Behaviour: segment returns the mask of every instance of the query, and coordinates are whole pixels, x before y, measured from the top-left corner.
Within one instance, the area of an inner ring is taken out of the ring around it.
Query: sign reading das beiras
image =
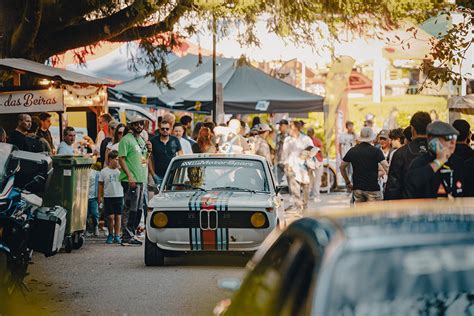
[[[0,93],[0,113],[4,114],[7,113],[22,113],[45,112],[64,111],[62,89],[45,89],[43,90],[20,91],[4,92]]]

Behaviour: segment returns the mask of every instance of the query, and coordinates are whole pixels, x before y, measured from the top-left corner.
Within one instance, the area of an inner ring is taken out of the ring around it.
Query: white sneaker
[[[320,202],[323,200],[319,197],[314,197],[313,201],[316,202]]]

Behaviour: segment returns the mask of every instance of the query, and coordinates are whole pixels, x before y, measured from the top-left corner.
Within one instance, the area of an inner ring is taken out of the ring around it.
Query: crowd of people
[[[474,152],[470,146],[472,134],[470,125],[466,120],[460,119],[454,121],[452,125],[441,121],[433,121],[429,113],[425,112],[417,112],[411,117],[410,126],[404,129],[381,130],[377,135],[372,126],[363,126],[358,137],[355,133],[353,123],[347,122],[346,126],[347,132],[340,137],[340,151],[343,157],[340,169],[348,190],[352,192],[353,202],[361,202],[381,200],[392,200],[417,198],[458,197],[474,196],[473,188],[474,170]]]
[[[256,116],[249,125],[238,117],[232,117],[227,124],[216,125],[209,116],[194,124],[191,116],[185,115],[178,119],[171,113],[160,117],[155,133],[149,134],[144,128],[145,122],[142,116],[131,116],[127,125],[117,122],[107,112],[98,118],[99,131],[95,142],[86,135],[80,142],[76,142],[76,130],[69,125],[63,129],[62,140],[56,149],[49,129],[51,122],[51,114],[42,113],[32,118],[29,114],[19,114],[17,121],[17,128],[2,138],[22,150],[37,152],[46,152],[52,155],[90,154],[98,159],[90,174],[88,213],[90,234],[99,235],[99,226],[101,217],[106,221],[107,243],[118,243],[124,245],[141,245],[144,227],[139,225],[146,214],[148,200],[147,185],[160,185],[171,160],[176,156],[195,153],[227,153],[260,155],[266,159],[270,167],[275,169],[278,183],[287,180],[292,198],[290,206],[300,212],[307,206],[308,200],[311,196],[318,202],[322,170],[322,141],[316,137],[314,130],[310,128],[304,133],[304,122],[297,120],[290,122],[284,119],[277,123],[277,130],[269,124],[261,122],[261,118]],[[6,135],[5,131],[0,131],[0,135]]]
[[[234,116],[226,123],[217,126],[209,116],[194,124],[191,116],[185,115],[178,119],[171,113],[160,118],[156,131],[152,134],[146,131],[144,117],[132,116],[127,125],[117,122],[107,113],[99,117],[100,130],[95,141],[87,137],[76,143],[76,130],[68,125],[64,128],[61,142],[56,149],[50,132],[51,116],[47,113],[42,113],[33,118],[27,114],[18,115],[16,128],[6,136],[5,130],[0,129],[0,140],[16,145],[20,150],[46,152],[52,155],[70,155],[88,153],[98,158],[90,175],[88,216],[90,220],[90,234],[98,235],[101,214],[107,223],[107,243],[118,243],[124,245],[141,245],[144,227],[139,225],[146,214],[148,199],[148,185],[160,185],[171,160],[176,156],[195,153],[219,153],[252,154],[264,157],[273,170],[278,184],[287,182],[290,194],[290,208],[301,214],[307,207],[310,198],[320,202],[320,189],[323,170],[323,144],[311,127],[305,129],[303,121],[281,119],[276,128],[262,121],[257,115],[250,124]],[[470,146],[471,134],[469,122],[457,119],[452,125],[439,121],[432,122],[429,112],[417,112],[412,116],[409,127],[404,129],[382,130],[376,134],[370,121],[356,135],[353,122],[346,122],[347,131],[338,138],[339,152],[342,158],[340,170],[354,202],[418,198],[474,196],[474,153]]]

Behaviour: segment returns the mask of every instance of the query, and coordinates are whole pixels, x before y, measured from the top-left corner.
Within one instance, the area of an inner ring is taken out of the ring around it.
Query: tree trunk
[[[12,2],[8,0],[6,1],[0,1],[0,58],[5,58],[11,56],[10,51],[11,45],[11,37],[14,30],[14,26],[18,23],[17,16],[18,12]]]

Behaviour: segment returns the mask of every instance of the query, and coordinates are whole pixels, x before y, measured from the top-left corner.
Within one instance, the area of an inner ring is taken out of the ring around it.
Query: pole
[[[212,75],[213,78],[212,83],[212,111],[213,121],[217,123],[217,104],[216,83],[216,34],[217,30],[215,14],[213,14],[213,22],[212,20],[213,26],[213,54]]]

